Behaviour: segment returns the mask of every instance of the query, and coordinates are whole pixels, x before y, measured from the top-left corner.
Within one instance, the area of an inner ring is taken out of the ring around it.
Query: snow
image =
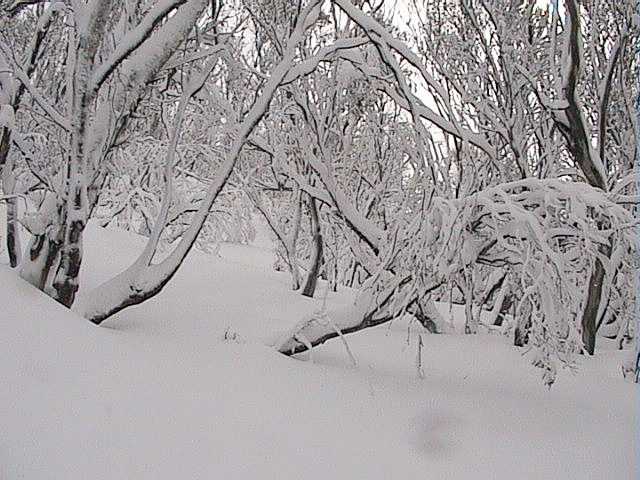
[[[194,252],[162,293],[147,303],[125,310],[99,328],[60,306],[18,278],[8,267],[0,264],[0,384],[0,479],[185,479],[208,478],[243,479],[394,479],[634,479],[636,442],[636,386],[621,380],[619,351],[605,349],[594,358],[581,358],[578,373],[562,372],[552,390],[546,389],[526,356],[496,335],[428,335],[416,325],[398,322],[345,337],[359,364],[355,368],[339,339],[314,350],[313,362],[288,358],[265,346],[266,340],[320,308],[322,299],[309,299],[290,291],[288,275],[271,271],[272,255],[264,239],[255,246],[222,245],[219,258]],[[123,231],[101,229],[90,223],[85,240],[86,261],[81,276],[84,292],[125,268],[144,249],[145,240]],[[328,309],[347,307],[354,298],[348,290],[328,297]],[[424,380],[417,377],[416,359],[418,334],[422,332]],[[460,308],[453,311],[464,322]]]
[[[13,129],[15,121],[15,115],[13,107],[10,105],[0,105],[0,128],[6,128],[10,130]]]

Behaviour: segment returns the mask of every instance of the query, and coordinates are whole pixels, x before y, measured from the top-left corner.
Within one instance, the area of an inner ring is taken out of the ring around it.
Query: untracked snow
[[[266,345],[276,335],[321,308],[325,285],[321,284],[314,300],[290,291],[288,274],[271,271],[271,254],[265,247],[224,245],[219,258],[194,252],[160,296],[123,312],[97,327],[73,314],[19,279],[7,266],[0,266],[0,479],[139,479],[515,479],[633,479],[635,474],[636,387],[623,381],[619,368],[622,356],[616,350],[605,351],[592,358],[580,359],[578,373],[562,372],[550,391],[525,356],[498,335],[428,335],[418,326],[400,321],[346,337],[357,363],[355,367],[339,338],[313,351],[312,362],[285,357]],[[82,285],[87,291],[125,268],[144,247],[144,240],[131,234],[89,225]],[[328,309],[347,307],[353,300],[349,291],[328,296]],[[423,380],[418,377],[416,362],[418,335],[422,334]],[[440,306],[448,319],[448,307]]]

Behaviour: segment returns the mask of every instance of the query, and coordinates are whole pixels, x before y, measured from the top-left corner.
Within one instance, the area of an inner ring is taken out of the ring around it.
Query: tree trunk
[[[302,208],[302,192],[298,191],[296,195],[296,207],[294,212],[292,230],[289,238],[285,240],[285,248],[292,277],[292,288],[294,291],[299,290],[301,286],[300,273],[297,258],[297,246],[301,224]]]
[[[43,230],[32,234],[21,262],[19,276],[43,292],[51,285],[49,281],[52,268],[57,267],[61,243],[62,210],[55,195],[48,193],[39,208],[39,214],[45,223]]]
[[[61,258],[59,266],[57,270],[53,286],[55,291],[55,299],[66,307],[70,308],[74,302],[77,291],[79,287],[79,274],[83,256],[82,245],[82,239],[85,225],[85,221],[81,218],[73,218],[65,228],[65,232],[64,245],[61,251]]]
[[[4,193],[9,197],[6,201],[6,235],[7,249],[11,267],[15,268],[21,263],[21,247],[19,226],[18,219],[18,198],[14,196],[16,179],[12,161],[8,159],[8,149],[4,149],[0,144],[0,168],[2,172],[2,185]]]
[[[596,336],[598,328],[598,318],[604,282],[606,273],[600,259],[596,257],[595,265],[589,280],[587,299],[581,320],[582,326],[582,338],[585,350],[588,354],[593,355],[595,352],[596,340]]]
[[[493,307],[490,312],[490,319],[488,323],[495,326],[501,326],[503,322],[503,317],[502,319],[501,314],[504,310],[503,306],[504,306],[507,294],[507,287],[503,286],[500,290],[498,294],[495,299]]]
[[[17,198],[12,198],[7,201],[6,225],[7,247],[11,267],[14,268],[20,264],[21,260],[21,247],[18,217],[18,213]]]
[[[463,284],[463,288],[465,307],[465,334],[478,334],[478,319],[473,311],[473,302],[474,298],[473,291],[473,279],[470,274],[468,277],[465,273]]]
[[[514,339],[514,346],[520,347],[524,347],[528,344],[529,334],[529,330],[531,326],[531,322],[530,319],[520,324],[518,324],[515,330]]]
[[[318,277],[323,260],[323,243],[316,199],[310,196],[309,203],[309,207],[311,215],[311,221],[313,232],[313,251],[311,263],[302,293],[302,295],[309,297],[313,297],[316,289]]]
[[[301,285],[300,277],[300,273],[298,269],[297,261],[293,255],[289,252],[287,252],[287,262],[289,266],[291,277],[291,287],[293,291],[299,290]]]
[[[18,199],[14,197],[7,200],[6,221],[6,235],[7,249],[11,267],[14,268],[20,264],[21,258],[21,246],[18,219]],[[9,158],[9,154],[11,133],[8,129],[2,128],[0,136],[0,170],[2,173],[2,178],[3,190],[5,195],[11,195],[15,193],[15,174],[13,171],[13,162]]]
[[[531,329],[532,325],[531,314],[531,309],[528,305],[526,307],[528,314],[523,315],[517,323],[514,334],[514,346],[523,347],[527,345],[529,341],[529,333]]]
[[[371,309],[367,308],[364,312],[356,307],[354,311],[350,311],[343,315],[344,319],[333,319],[336,321],[322,320],[314,318],[301,322],[285,335],[275,346],[280,353],[289,356],[304,352],[324,343],[329,340],[337,337],[380,325],[391,321],[395,316],[389,312],[385,312],[386,308],[391,302],[396,292],[410,282],[411,277],[406,277],[394,288],[390,289],[380,302],[372,302],[376,304]]]
[[[28,255],[22,262],[20,272],[20,276],[35,287],[44,292],[48,285],[48,281],[51,275],[52,268],[57,264],[58,257],[60,250],[60,242],[46,233],[39,235],[34,235],[29,242]]]
[[[589,131],[582,109],[578,92],[578,86],[584,54],[582,42],[580,7],[578,0],[565,1],[569,19],[568,32],[569,36],[566,45],[567,50],[563,56],[563,61],[568,62],[567,76],[562,93],[567,103],[564,112],[566,119],[561,117],[556,113],[554,117],[560,131],[565,138],[569,150],[575,161],[580,167],[588,183],[593,186],[606,191],[608,186],[604,164],[604,158],[600,157],[593,148]],[[584,348],[590,354],[595,353],[596,335],[598,326],[598,318],[605,276],[605,270],[597,257],[596,264],[591,274],[585,308],[581,319]],[[608,259],[610,253],[609,248],[600,250]],[[604,153],[604,138],[599,138],[600,148]],[[606,111],[606,105],[602,112]]]
[[[512,307],[514,303],[513,295],[510,293],[505,295],[502,301],[498,315],[497,315],[493,324],[495,326],[502,326],[506,315]]]
[[[397,317],[397,312],[389,311],[388,307],[392,306],[395,295],[412,282],[412,277],[408,276],[399,280],[376,298],[366,297],[357,301],[354,307],[346,312],[333,312],[337,315],[330,315],[325,318],[311,318],[300,322],[290,330],[276,343],[275,348],[281,353],[288,356],[303,352],[322,344],[331,339],[370,328],[389,322]],[[433,284],[423,292],[425,296],[442,286],[442,282],[438,282]],[[414,298],[408,305],[416,305],[420,299]],[[429,307],[427,303],[427,315],[429,315]],[[418,308],[412,308],[414,312]]]

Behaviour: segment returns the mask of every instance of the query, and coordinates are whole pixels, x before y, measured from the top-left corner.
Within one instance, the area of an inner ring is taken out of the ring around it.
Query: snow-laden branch
[[[122,78],[125,88],[124,92],[119,92],[113,100],[100,104],[94,117],[88,137],[88,167],[99,164],[102,157],[109,148],[108,142],[112,141],[111,131],[113,120],[113,111],[116,111],[120,119],[126,118],[143,94],[149,83],[153,81],[158,73],[186,39],[208,4],[207,0],[191,0],[184,4],[145,40],[124,58],[121,66]],[[97,93],[94,88],[93,94]]]
[[[315,10],[322,0],[314,0],[305,9],[298,18],[282,58],[273,71],[262,92],[238,127],[236,136],[223,164],[219,167],[206,195],[193,217],[192,222],[176,246],[161,263],[144,266],[138,261],[119,275],[86,295],[73,307],[85,317],[97,324],[126,307],[140,303],[158,293],[174,275],[193,246],[208,217],[211,207],[227,182],[233,170],[245,143],[266,112],[276,91],[291,68],[297,53],[298,47],[305,35],[304,24],[310,14]]]
[[[440,98],[449,108],[449,112],[451,112],[447,90],[428,70],[420,58],[403,42],[394,37],[388,30],[373,18],[365,13],[348,0],[334,0],[334,3],[338,5],[345,13],[349,18],[363,29],[372,42],[377,43],[381,40],[395,51],[418,71],[424,80],[436,93]]]
[[[331,311],[322,316],[314,314],[304,319],[282,334],[273,343],[274,349],[286,355],[293,355],[307,351],[332,339],[386,323],[396,317],[395,312],[388,309],[399,289],[403,288],[411,280],[409,276],[398,281],[392,286],[387,288],[382,294],[375,298],[368,293],[362,294],[353,307],[346,307],[340,310]]]
[[[530,178],[493,186],[461,199],[432,198],[429,207],[400,222],[392,236],[394,240],[385,244],[385,249],[378,254],[378,271],[370,278],[357,307],[343,314],[336,312],[332,324],[313,318],[305,319],[282,336],[275,346],[284,354],[297,353],[336,337],[334,325],[344,334],[351,333],[383,323],[407,312],[417,299],[427,298],[436,289],[497,258],[510,267],[511,276],[523,294],[518,299],[515,322],[531,322],[531,345],[539,350],[535,362],[545,369],[545,380],[552,383],[557,365],[570,362],[570,357],[582,348],[579,319],[583,298],[575,295],[575,289],[584,282],[588,263],[598,254],[599,246],[607,240],[599,223],[621,226],[634,224],[631,213],[611,200],[605,192],[581,182]],[[619,228],[614,232],[619,241],[617,253],[627,255],[633,244],[633,235],[629,228]],[[612,266],[605,277],[609,282],[618,267]]]
[[[69,121],[61,114],[56,110],[54,106],[50,104],[31,82],[26,73],[23,69],[14,65],[13,70],[16,77],[26,89],[36,104],[42,108],[47,115],[53,122],[66,131],[70,131],[71,127]]]
[[[310,165],[318,175],[324,185],[329,197],[332,199],[332,204],[340,213],[362,239],[375,251],[380,251],[385,235],[384,231],[382,230],[358,211],[341,188],[338,186],[332,173],[325,162],[312,153],[307,157]]]
[[[178,142],[184,119],[188,103],[203,87],[209,77],[217,62],[217,59],[212,59],[205,67],[202,72],[196,74],[189,80],[182,93],[171,136],[170,143],[164,170],[165,185],[162,203],[155,227],[139,260],[145,267],[151,265],[153,257],[157,250],[161,235],[168,221],[170,208],[173,200],[173,174]]]
[[[145,85],[153,79],[159,69],[164,65],[183,42],[198,20],[209,2],[205,0],[187,0],[167,20],[160,28],[155,29],[130,51],[131,45],[126,48],[127,52],[123,59],[113,61],[122,62],[122,70],[123,76],[131,87]],[[139,35],[143,35],[134,29],[131,33],[135,32]],[[119,52],[124,56],[124,50]]]
[[[612,83],[614,78],[614,74],[619,61],[625,48],[627,40],[627,32],[624,32],[616,41],[612,48],[605,73],[603,78],[598,86],[598,94],[600,98],[598,106],[598,135],[599,157],[604,166],[605,160],[605,154],[608,112],[613,87]]]
[[[394,86],[385,83],[380,89],[398,105],[405,110],[411,111],[412,105],[418,115],[422,118],[428,121],[443,131],[482,150],[491,158],[497,158],[497,153],[495,147],[489,143],[485,137],[479,134],[460,127],[453,122],[449,121],[427,106],[418,98],[409,92],[410,97],[410,102],[400,94]]]
[[[9,15],[15,15],[19,14],[22,10],[31,6],[43,3],[46,3],[50,0],[14,0],[13,3],[8,5],[5,9]]]
[[[310,74],[315,71],[319,64],[323,62],[328,62],[340,57],[344,57],[346,51],[360,47],[366,44],[368,40],[361,38],[350,38],[348,39],[339,39],[330,45],[323,47],[315,54],[311,57],[299,63],[287,73],[287,74],[281,85],[286,85],[291,83],[300,78]]]
[[[98,91],[102,85],[109,77],[116,68],[134,51],[144,42],[148,39],[155,28],[177,8],[189,0],[162,0],[156,3],[137,26],[125,34],[108,58],[95,68],[91,82],[90,90]]]
[[[338,0],[334,2],[357,24],[364,30],[369,38],[379,49],[384,60],[391,68],[402,91],[402,95],[398,94],[396,89],[387,84],[381,89],[404,109],[412,113],[416,122],[422,117],[444,131],[481,149],[492,158],[497,157],[496,149],[484,137],[461,126],[453,118],[453,110],[449,102],[450,95],[445,87],[436,80],[434,76],[430,74],[422,61],[406,44],[392,36],[387,29],[347,0]],[[409,90],[403,75],[388,49],[393,50],[417,69],[427,85],[435,91],[441,102],[446,105],[451,119],[448,119],[429,108],[413,94]]]

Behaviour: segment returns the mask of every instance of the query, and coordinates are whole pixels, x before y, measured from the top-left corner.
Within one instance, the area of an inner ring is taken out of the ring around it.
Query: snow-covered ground
[[[355,367],[339,340],[317,349],[309,362],[285,357],[265,345],[267,339],[319,308],[320,300],[309,300],[289,291],[289,277],[272,271],[270,253],[261,246],[242,247],[226,245],[220,258],[194,253],[167,288],[152,301],[125,311],[99,328],[89,324],[17,279],[6,265],[0,271],[0,479],[55,480],[98,479],[489,479],[633,479],[636,467],[637,407],[635,387],[621,379],[619,351],[606,351],[591,359],[581,359],[578,373],[562,372],[551,390],[544,387],[539,374],[520,353],[499,336],[423,335],[424,379],[416,371],[417,327],[398,322],[346,338],[358,363]],[[144,243],[128,233],[91,227],[87,235],[84,280],[89,288],[123,269]],[[328,297],[330,307],[346,306],[352,299],[348,291]]]

